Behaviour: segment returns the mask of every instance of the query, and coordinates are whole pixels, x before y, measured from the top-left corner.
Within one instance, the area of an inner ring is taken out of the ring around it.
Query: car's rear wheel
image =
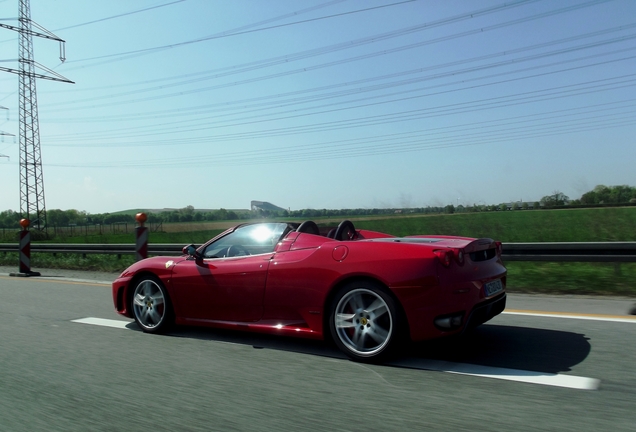
[[[138,280],[134,286],[134,290],[131,299],[131,305],[135,320],[144,332],[153,333],[161,333],[166,331],[172,323],[172,311],[169,297],[165,288],[161,281],[157,278],[149,275]]]
[[[332,303],[329,321],[330,331],[335,344],[346,354],[351,358],[358,361],[375,362],[386,359],[390,354],[394,353],[400,341],[401,316],[393,298],[387,290],[377,284],[367,281],[361,281],[347,284],[335,295]]]

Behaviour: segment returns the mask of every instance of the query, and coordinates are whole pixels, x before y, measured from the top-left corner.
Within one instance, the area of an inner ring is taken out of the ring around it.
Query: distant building
[[[507,210],[512,210],[515,204],[517,204],[518,209],[523,209],[524,202],[526,205],[527,203],[527,208],[530,209],[534,209],[534,206],[535,202],[530,202],[516,201],[518,202],[505,203]]]
[[[250,206],[252,211],[260,211],[258,210],[266,211],[270,211],[281,212],[287,210],[285,209],[277,206],[268,202],[258,201],[253,201],[255,200],[251,201],[251,206]]]

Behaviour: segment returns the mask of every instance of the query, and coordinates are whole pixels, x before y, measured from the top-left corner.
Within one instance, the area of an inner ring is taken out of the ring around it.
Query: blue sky
[[[415,207],[454,204],[493,204],[517,200],[534,201],[558,189],[573,199],[597,185],[636,185],[636,2],[632,0],[531,0],[527,1],[383,0],[117,0],[106,2],[79,0],[31,1],[32,20],[66,41],[66,62],[60,62],[57,42],[34,38],[35,60],[76,83],[37,80],[37,87],[46,207],[102,213],[132,208],[248,208],[251,200],[268,201],[285,208]],[[0,165],[0,210],[19,209],[18,140],[6,135],[0,145]],[[18,135],[18,76],[1,72],[0,83],[0,132]],[[17,34],[0,28],[0,52],[4,67],[17,67]],[[18,0],[0,0],[0,18],[18,16]]]

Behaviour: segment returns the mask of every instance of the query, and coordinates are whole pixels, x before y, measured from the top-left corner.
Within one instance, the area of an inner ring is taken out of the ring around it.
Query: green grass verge
[[[636,263],[564,263],[542,262],[511,262],[505,263],[508,270],[508,292],[555,294],[595,295],[607,295],[636,297]]]
[[[43,253],[41,254],[32,254],[31,259],[31,270],[36,271],[49,268],[73,270],[79,270],[109,272],[119,273],[135,262],[133,255],[124,255],[119,258],[115,255],[108,255],[88,254],[84,256],[81,254],[73,254],[67,253],[54,255],[49,253]],[[19,265],[18,254],[10,252],[5,254],[0,253],[0,266],[15,266],[15,271],[19,271]]]

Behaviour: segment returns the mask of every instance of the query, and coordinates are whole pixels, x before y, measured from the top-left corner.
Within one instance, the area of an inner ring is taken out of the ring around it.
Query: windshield
[[[287,223],[263,223],[261,224],[247,225],[238,228],[234,231],[212,243],[206,247],[203,253],[203,258],[217,258],[239,256],[253,255],[273,252],[275,246],[282,236],[288,229]]]

